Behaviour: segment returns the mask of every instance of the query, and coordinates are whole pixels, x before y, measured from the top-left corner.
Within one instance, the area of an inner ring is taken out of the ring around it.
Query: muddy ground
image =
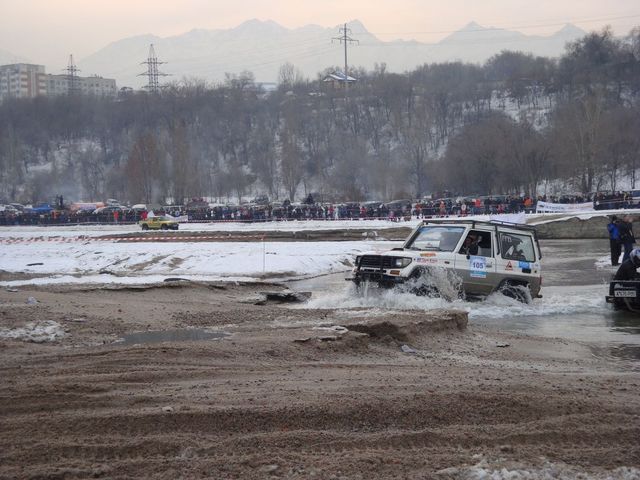
[[[65,335],[51,341],[0,338],[0,478],[179,478],[252,479],[273,478],[364,479],[471,478],[480,472],[533,472],[534,479],[549,470],[570,478],[632,478],[640,469],[640,375],[637,364],[617,360],[584,345],[563,340],[506,334],[469,324],[461,312],[412,312],[370,315],[370,311],[310,310],[264,301],[263,291],[280,291],[283,287],[250,284],[204,285],[179,282],[155,288],[108,288],[53,287],[0,290],[0,328],[5,332],[44,322],[60,323]],[[222,339],[133,344],[116,341],[133,332],[187,330],[197,329],[230,333]]]

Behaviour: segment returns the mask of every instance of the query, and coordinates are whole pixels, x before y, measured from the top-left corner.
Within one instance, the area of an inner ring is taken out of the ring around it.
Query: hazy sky
[[[248,19],[273,20],[290,29],[312,23],[328,27],[355,19],[362,21],[369,31],[384,40],[403,38],[430,42],[436,41],[473,20],[483,25],[513,29],[528,34],[548,34],[558,30],[563,23],[571,22],[586,30],[598,29],[609,23],[617,34],[624,34],[634,25],[640,25],[640,0],[356,0],[43,0],[0,0],[0,49],[25,57],[35,63],[65,66],[70,52],[78,60],[119,39],[140,34],[151,33],[162,37],[180,34],[195,28],[212,29],[234,27]]]

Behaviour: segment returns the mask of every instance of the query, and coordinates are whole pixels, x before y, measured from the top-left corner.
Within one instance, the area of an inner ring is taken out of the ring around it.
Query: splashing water
[[[543,290],[544,297],[524,303],[498,292],[493,293],[483,300],[471,301],[452,295],[453,299],[449,300],[444,296],[419,296],[404,288],[380,289],[373,285],[361,286],[360,291],[353,285],[349,285],[338,291],[319,292],[302,308],[333,309],[366,309],[369,315],[375,316],[396,311],[417,310],[426,311],[440,309],[457,309],[467,311],[470,318],[491,318],[496,319],[514,317],[545,316],[591,313],[604,313],[608,311],[602,292],[602,286],[596,285],[576,287],[552,287],[549,291]]]
[[[418,277],[412,279],[396,288],[403,293],[412,293],[435,298],[440,297],[448,301],[453,301],[464,297],[462,285],[462,280],[454,271],[441,268],[430,268]]]

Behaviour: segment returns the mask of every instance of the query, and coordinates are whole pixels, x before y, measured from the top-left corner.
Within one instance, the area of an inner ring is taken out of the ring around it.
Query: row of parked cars
[[[47,214],[52,212],[55,208],[47,203],[38,203],[34,205],[25,205],[18,203],[8,203],[10,204],[0,205],[0,212],[3,212],[5,214],[10,214],[19,215],[27,213],[38,214]]]

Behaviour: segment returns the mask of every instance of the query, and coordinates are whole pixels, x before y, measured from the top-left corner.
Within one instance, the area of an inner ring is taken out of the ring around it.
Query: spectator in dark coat
[[[618,219],[615,215],[613,215],[607,227],[609,234],[610,246],[611,258],[611,262],[612,266],[617,266],[619,262],[622,246],[620,238],[620,234],[617,223]]]

